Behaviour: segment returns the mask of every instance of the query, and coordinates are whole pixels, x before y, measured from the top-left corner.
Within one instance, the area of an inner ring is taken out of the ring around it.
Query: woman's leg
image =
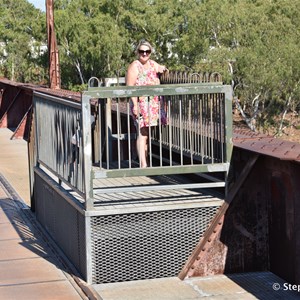
[[[147,151],[148,133],[148,128],[146,127],[142,127],[140,130],[140,134],[138,135],[137,142],[137,147],[140,164],[140,167],[143,168],[147,167]]]

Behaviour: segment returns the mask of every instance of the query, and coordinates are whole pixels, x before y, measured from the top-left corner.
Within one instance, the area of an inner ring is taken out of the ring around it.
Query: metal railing
[[[83,152],[82,143],[82,133],[81,104],[35,91],[33,95],[35,128],[36,146],[37,163],[53,173],[60,181],[65,183],[82,195],[85,193]]]
[[[95,116],[96,124],[97,139],[94,138],[94,168],[90,163],[91,173],[86,175],[86,183],[92,179],[100,179],[133,176],[143,176],[177,174],[221,172],[228,172],[232,146],[232,92],[231,87],[217,83],[195,83],[193,84],[179,84],[131,87],[127,86],[101,87],[91,87],[82,94],[83,122],[83,128],[88,128],[90,123],[91,99],[97,99]],[[140,127],[139,122],[135,122],[130,114],[130,97],[150,97],[157,96],[160,98],[158,112],[163,105],[167,114],[167,122],[163,123],[160,117],[157,126],[148,126],[147,129],[149,137],[148,150],[149,167],[145,168],[140,167],[135,144]],[[188,186],[191,188],[219,186],[224,186],[225,183],[214,182],[205,184],[201,183]],[[84,147],[92,147],[92,133],[88,130],[84,136]],[[93,200],[93,193],[100,193],[108,191],[91,191],[89,201]],[[86,158],[86,161],[92,162],[92,151]],[[152,187],[145,187],[146,190]]]
[[[94,209],[94,194],[99,193],[105,193],[110,192],[105,189],[97,191],[93,189],[93,180],[100,179],[133,176],[143,176],[198,173],[228,172],[232,146],[232,92],[231,87],[217,83],[194,83],[192,84],[177,84],[133,87],[123,86],[108,86],[89,87],[87,91],[83,92],[81,104],[64,99],[36,92],[34,94],[34,110],[36,134],[36,144],[37,162],[49,170],[63,182],[70,186],[85,199],[85,209]],[[159,112],[162,106],[167,115],[164,123],[160,117],[157,126],[147,127],[149,137],[148,150],[148,168],[140,168],[136,147],[136,140],[140,127],[139,123],[134,121],[130,113],[130,97],[159,97]],[[224,186],[225,182],[204,183],[179,185],[172,185],[172,189],[181,188],[195,188]],[[151,185],[140,189],[151,189]],[[113,84],[112,80],[106,84]],[[124,191],[129,189],[125,186]],[[118,188],[119,192],[123,189]]]

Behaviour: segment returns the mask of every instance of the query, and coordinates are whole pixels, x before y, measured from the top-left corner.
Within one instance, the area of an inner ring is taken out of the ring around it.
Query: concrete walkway
[[[27,143],[23,140],[10,140],[12,133],[9,129],[0,129],[0,300],[54,300],[58,299],[65,300],[89,299],[118,300],[190,300],[203,299],[207,300],[260,299],[280,299],[291,300],[300,298],[300,293],[285,288],[286,282],[269,272],[251,273],[195,278],[182,281],[177,278],[169,278],[97,285],[89,286],[76,276],[76,272],[66,262],[65,258],[37,222],[30,210],[29,185],[29,174],[27,162]]]
[[[11,140],[11,136],[13,135],[13,131],[6,128],[0,128],[0,172],[17,192],[23,201],[28,205],[30,205],[29,178],[28,160],[27,149],[27,142],[22,139],[17,139]]]
[[[87,294],[90,299],[100,299],[100,297],[94,297],[89,287],[71,272],[69,267],[62,258],[44,230],[39,226],[30,210],[29,175],[27,153],[27,143],[23,140],[11,140],[12,130],[0,128],[0,133],[0,300],[14,300],[18,299],[27,300],[57,300],[55,299],[67,300],[88,299]]]
[[[52,249],[42,232],[38,230],[26,216],[26,212],[27,208],[24,202],[11,195],[6,188],[8,184],[2,176],[0,179],[0,300],[14,300],[18,299],[31,300],[38,299],[36,300],[77,299],[88,299],[76,284],[76,283],[68,273],[68,271]]]
[[[247,273],[228,275],[219,275],[204,277],[193,278],[182,281],[177,278],[168,278],[108,284],[98,285],[94,287],[104,300],[157,300],[245,300],[256,299],[271,300],[275,299],[282,300],[295,300],[300,298],[300,293],[292,290],[285,290],[285,281],[270,272],[254,272],[252,273]]]

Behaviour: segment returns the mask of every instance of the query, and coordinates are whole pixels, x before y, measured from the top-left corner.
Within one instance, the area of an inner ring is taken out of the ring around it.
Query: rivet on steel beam
[[[211,239],[208,239],[207,242],[210,243],[211,241]]]
[[[222,222],[218,222],[218,225],[222,225]]]
[[[205,250],[206,252],[206,248],[202,248],[203,253]]]

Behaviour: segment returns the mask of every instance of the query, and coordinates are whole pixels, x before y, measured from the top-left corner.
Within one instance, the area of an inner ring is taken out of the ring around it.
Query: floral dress
[[[166,124],[166,113],[164,108],[163,99],[157,96],[151,96],[147,97],[138,97],[139,112],[140,116],[137,121],[139,122],[139,127],[146,127],[151,126],[155,126],[159,125],[159,117],[161,117],[161,124],[164,125]],[[138,69],[138,74],[135,86],[156,85],[160,84],[160,83],[155,66],[154,62],[151,60],[149,60],[150,66],[149,68],[145,69],[140,61],[136,60],[135,63]],[[134,119],[136,118],[131,111],[131,113]],[[133,108],[133,105],[130,107]]]

